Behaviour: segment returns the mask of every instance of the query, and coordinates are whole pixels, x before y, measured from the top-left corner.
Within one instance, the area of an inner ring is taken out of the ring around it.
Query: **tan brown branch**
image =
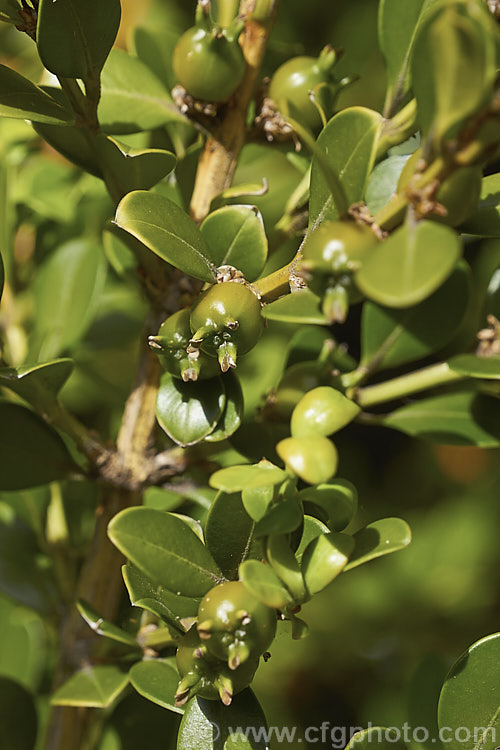
[[[246,120],[248,107],[253,96],[256,82],[267,44],[276,10],[277,2],[275,4],[272,17],[266,26],[248,19],[240,40],[247,66],[244,78],[240,86],[225,107],[221,122],[215,129],[211,137],[207,140],[199,162],[191,204],[191,214],[195,221],[201,222],[209,212],[212,199],[231,185],[240,152],[246,140]],[[243,0],[241,7],[241,15],[249,15],[254,5],[254,0]]]

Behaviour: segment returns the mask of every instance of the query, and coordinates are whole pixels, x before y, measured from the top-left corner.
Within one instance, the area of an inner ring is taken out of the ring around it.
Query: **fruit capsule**
[[[258,600],[252,595],[241,581],[232,581],[220,584],[209,591],[201,602],[198,613],[198,633],[210,653],[227,662],[231,670],[237,670],[244,662],[257,658],[266,651],[275,636],[277,619],[275,611]]]
[[[346,319],[349,304],[357,302],[362,298],[354,283],[353,275],[361,266],[364,259],[377,242],[375,235],[368,226],[358,224],[350,220],[325,221],[308,235],[302,249],[302,259],[299,270],[310,289],[322,298],[322,309],[329,323],[342,322]]]
[[[183,705],[195,695],[212,700],[220,699],[225,705],[230,705],[233,695],[242,691],[251,683],[259,663],[259,657],[250,659],[232,672],[226,663],[211,654],[199,637],[195,627],[192,627],[179,643],[176,656],[177,665],[181,679],[178,685],[175,698],[175,705],[179,707]]]
[[[260,303],[256,295],[245,285],[235,282],[223,282],[214,285],[201,295],[194,305],[191,313],[190,322],[192,334],[191,346],[200,349],[207,354],[218,358],[221,369],[224,373],[231,367],[236,367],[237,356],[248,352],[257,342],[262,332],[263,326]]]
[[[216,362],[198,349],[194,349],[188,345],[191,335],[190,322],[190,309],[184,309],[175,313],[165,320],[161,326],[156,336],[150,336],[148,340],[150,347],[159,357],[162,364],[170,374],[185,381],[192,380],[194,381],[213,377],[217,375],[219,370]]]
[[[318,107],[312,102],[310,94],[316,94],[319,88],[325,89],[321,92],[321,103],[323,108],[326,104],[325,114],[328,119],[333,113],[335,100],[340,90],[351,81],[347,79],[338,80],[334,77],[333,69],[338,59],[338,54],[329,45],[323,49],[318,58],[301,56],[290,59],[278,68],[271,79],[269,94],[277,106],[284,101],[291,117],[314,132],[320,131],[322,124],[322,120]]]

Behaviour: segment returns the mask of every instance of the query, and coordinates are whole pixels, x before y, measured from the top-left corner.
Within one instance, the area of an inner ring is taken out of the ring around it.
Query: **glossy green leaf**
[[[458,355],[449,360],[447,364],[454,371],[470,377],[489,380],[500,380],[500,356],[482,357],[471,354]]]
[[[453,127],[478,110],[490,97],[496,73],[496,55],[494,33],[486,25],[491,19],[486,19],[487,9],[480,3],[449,2],[436,4],[422,22],[415,41],[411,66],[412,86],[417,101],[419,125],[425,137],[429,136],[438,144]]]
[[[330,166],[338,176],[344,190],[349,205],[363,199],[368,179],[373,167],[378,137],[383,120],[379,113],[363,107],[349,107],[336,114],[322,131],[317,141],[317,146],[323,151]],[[313,157],[311,176],[309,215],[310,226],[318,221],[338,218],[329,188],[317,160]]]
[[[108,534],[111,540],[129,560],[154,582],[182,596],[195,597],[203,596],[207,591],[222,580],[221,573],[208,550],[190,528],[182,521],[169,513],[144,507],[128,509],[120,512],[113,518],[108,527]]]
[[[220,701],[195,698],[188,703],[180,725],[177,743],[177,750],[269,750],[268,744],[261,739],[262,729],[267,727],[265,716],[261,707],[250,688],[234,696],[231,705],[226,707]]]
[[[12,679],[2,676],[0,680],[0,746],[9,750],[34,750],[37,737],[37,712],[33,695],[24,687]]]
[[[196,444],[212,432],[222,415],[226,401],[224,386],[220,378],[213,378],[209,380],[184,382],[172,376],[168,373],[164,373],[161,379],[160,387],[157,398],[156,416],[161,427],[177,444],[184,446]]]
[[[500,173],[496,173],[483,178],[482,183],[480,202],[476,210],[461,226],[462,231],[469,234],[485,237],[500,237]]]
[[[177,160],[173,153],[160,149],[139,149],[129,147],[113,138],[101,134],[96,139],[96,146],[101,168],[107,183],[113,186],[114,191],[122,197],[129,192],[136,190],[147,190],[151,188],[172,171]]]
[[[126,668],[118,665],[100,665],[91,667],[87,667],[77,672],[52,694],[51,705],[82,707],[107,708],[116,700],[125,689],[129,681],[128,673]]]
[[[314,487],[308,487],[302,490],[298,493],[298,497],[302,502],[311,503],[324,511],[327,517],[323,519],[333,531],[339,532],[344,530],[352,520],[356,512],[358,501],[358,497],[356,489],[348,480],[338,479],[327,484],[320,484]]]
[[[344,569],[346,571],[378,557],[400,550],[409,545],[411,541],[411,530],[407,523],[399,518],[384,518],[370,524],[354,534],[354,549],[349,557],[349,561]]]
[[[406,224],[398,229],[385,240],[374,248],[356,275],[356,283],[364,294],[370,299],[388,307],[405,308],[417,304],[425,299],[437,289],[451,273],[461,253],[461,244],[458,235],[449,227],[433,222],[425,220],[413,225]]]
[[[287,535],[284,533],[271,536],[267,539],[266,550],[266,558],[269,564],[289,591],[296,603],[300,603],[308,598],[303,573],[292,549]]]
[[[500,400],[478,393],[474,389],[460,390],[416,401],[398,409],[384,418],[383,423],[387,426],[432,442],[448,445],[473,445],[483,447],[497,447],[500,443]]]
[[[267,259],[268,243],[261,214],[255,206],[241,205],[233,205],[223,207],[209,214],[203,222],[200,228],[208,246],[210,259],[215,266],[232,265],[243,273],[247,281],[254,281],[259,275]]]
[[[260,521],[264,516],[274,496],[274,487],[272,486],[253,488],[247,488],[243,489],[241,495],[243,505],[248,515],[255,521]]]
[[[41,485],[66,477],[78,470],[64,443],[55,430],[31,410],[19,404],[0,400],[0,485],[0,490],[14,490]]]
[[[237,465],[222,469],[211,475],[209,482],[210,486],[228,493],[236,492],[245,489],[254,489],[267,486],[281,484],[287,477],[286,472],[266,460],[262,460],[258,464],[250,465]]]
[[[385,159],[375,166],[369,178],[366,190],[365,200],[371,214],[374,215],[390,201],[397,189],[398,182],[403,168],[409,157],[408,155],[394,155]]]
[[[270,607],[280,609],[290,605],[293,601],[288,591],[283,585],[278,577],[271,567],[265,563],[260,562],[256,560],[248,560],[241,564],[239,571],[239,576],[246,586],[257,599]]]
[[[288,294],[273,302],[263,307],[262,312],[263,317],[269,319],[289,323],[321,325],[326,325],[328,322],[326,317],[321,310],[321,299],[307,288],[290,294]]]
[[[371,727],[368,729],[359,731],[354,734],[344,750],[392,750],[406,750],[406,745],[401,739],[401,732],[398,728],[392,727],[388,728],[384,727]]]
[[[215,281],[214,268],[209,258],[209,252],[203,236],[191,218],[177,205],[164,196],[144,191],[134,191],[123,198],[117,208],[115,220],[117,225],[138,239],[151,250],[169,263],[184,272],[204,281],[211,282]]]
[[[132,49],[139,59],[147,65],[161,81],[165,81],[170,91],[176,84],[177,79],[173,71],[172,58],[174,49],[179,38],[178,29],[170,28],[164,24],[160,26],[153,25],[145,27],[137,26],[132,30],[131,43]]]
[[[125,565],[122,569],[123,578],[130,598],[131,604],[151,612],[159,617],[173,628],[182,633],[186,630],[181,621],[182,619],[196,616],[198,610],[200,599],[180,596],[155,583],[137,569],[130,565]]]
[[[74,364],[72,360],[67,358],[63,358],[54,361],[32,366],[25,365],[17,368],[0,368],[0,385],[16,393],[37,408],[43,408],[49,398],[52,402],[73,371]]]
[[[102,95],[99,103],[98,114],[100,124],[105,132],[117,135],[151,130],[170,122],[186,122],[186,118],[182,115],[173,103],[169,93],[163,84],[140,59],[127,54],[124,50],[113,49],[102,71]]]
[[[205,529],[206,544],[214,559],[226,577],[231,580],[237,580],[239,565],[247,559],[261,556],[260,544],[256,544],[254,537],[255,522],[250,518],[243,505],[240,494],[226,494],[219,491],[212,505],[206,520]]]
[[[391,111],[404,96],[409,86],[409,66],[412,49],[420,21],[426,9],[435,0],[406,0],[404,4],[397,0],[381,0],[379,7],[378,24],[378,33],[381,50],[385,60],[387,71],[387,86],[386,107]]]
[[[345,567],[354,548],[355,543],[352,536],[333,531],[313,539],[305,550],[302,557],[301,566],[307,588],[311,595],[320,591],[324,588],[340,574]]]
[[[226,439],[235,433],[241,424],[242,417],[244,408],[243,393],[238,377],[234,372],[228,371],[221,380],[225,394],[225,405],[221,416],[214,430],[205,438],[207,442],[218,442]]]
[[[500,730],[500,633],[495,633],[475,642],[453,665],[443,685],[438,704],[438,722],[441,732],[445,726],[446,736],[451,750],[494,750],[498,745],[498,734]]]
[[[361,364],[376,363],[377,370],[398,366],[423,358],[446,345],[457,331],[466,313],[471,292],[471,280],[469,268],[464,264],[458,266],[444,284],[429,297],[415,306],[400,310],[381,306],[369,301],[364,304],[362,313],[361,342],[362,351]]]
[[[0,117],[9,117],[19,119],[24,119],[56,125],[66,125],[73,122],[73,117],[71,113],[40,88],[29,80],[13,70],[0,64]]]
[[[295,497],[284,500],[273,506],[256,525],[255,533],[257,537],[267,536],[272,534],[287,533],[291,532],[298,528],[302,522],[303,518],[303,512],[301,504]]]
[[[77,0],[40,0],[38,8],[37,45],[40,57],[45,67],[53,73],[63,77],[83,79],[94,76],[101,70],[112,47],[119,28],[121,13],[120,0],[86,0],[82,3]]]
[[[78,611],[89,627],[97,634],[108,638],[114,641],[125,644],[135,649],[141,649],[136,639],[129,633],[103,618],[90,604],[82,600],[78,600],[76,604]]]
[[[179,681],[179,675],[175,666],[175,660],[167,659],[157,659],[148,661],[142,661],[133,665],[129,673],[130,682],[139,694],[156,704],[180,714],[184,713],[183,709],[175,706],[175,695]]]
[[[330,532],[330,529],[318,519],[312,516],[304,515],[304,524],[303,531],[299,546],[295,552],[295,555],[300,565],[305,551],[309,544],[315,539]]]
[[[101,247],[96,241],[83,238],[71,240],[58,247],[43,264],[38,272],[34,285],[35,302],[37,313],[35,317],[35,334],[39,347],[39,358],[43,360],[57,356],[63,351],[78,342],[85,332],[93,318],[104,286],[106,266]]]

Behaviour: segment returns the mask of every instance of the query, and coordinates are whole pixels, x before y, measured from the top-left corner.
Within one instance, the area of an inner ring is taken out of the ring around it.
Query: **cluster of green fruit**
[[[245,72],[245,61],[239,39],[245,23],[237,17],[225,29],[211,19],[209,3],[200,0],[197,7],[195,25],[187,30],[177,43],[173,56],[173,68],[179,82],[193,98],[219,104],[228,101],[242,82]],[[301,56],[290,59],[277,69],[270,83],[269,96],[283,112],[314,132],[319,132],[323,124],[322,113],[327,120],[333,113],[336,100],[341,89],[352,81],[347,78],[338,79],[333,70],[340,56],[332,47],[326,46],[317,58]]]
[[[230,704],[233,696],[249,686],[252,681],[261,657],[270,645],[275,635],[277,620],[276,611],[257,600],[246,588],[242,581],[231,581],[217,585],[206,594],[199,607],[197,622],[180,641],[177,651],[177,665],[181,677],[176,694],[176,706],[182,706],[195,695],[208,699],[220,700],[226,705]]]
[[[150,347],[159,355],[163,365],[170,374],[187,382],[211,378],[236,366],[238,356],[246,353],[257,343],[263,328],[260,302],[256,294],[246,285],[235,281],[225,281],[211,286],[199,296],[191,309],[184,308],[170,316],[162,325],[157,335],[149,338]]]

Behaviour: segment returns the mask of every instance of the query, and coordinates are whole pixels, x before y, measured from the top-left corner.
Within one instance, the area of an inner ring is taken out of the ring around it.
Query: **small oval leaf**
[[[166,197],[145,191],[134,191],[123,198],[117,208],[115,220],[117,225],[138,239],[151,250],[176,268],[196,278],[209,282],[215,282],[215,272],[205,240],[196,225],[182,209]]]
[[[338,479],[328,484],[320,484],[314,487],[309,487],[302,490],[298,493],[298,497],[302,502],[311,503],[322,509],[326,514],[326,521],[331,529],[338,532],[342,531],[346,528],[353,518],[356,512],[358,501],[358,497],[356,489],[348,480]]]
[[[321,299],[307,288],[290,294],[288,294],[273,302],[263,307],[262,312],[263,317],[271,320],[275,320],[287,323],[298,323],[302,325],[308,324],[317,325],[327,325],[328,321],[321,309]]]
[[[258,464],[250,465],[238,465],[222,469],[211,475],[209,482],[210,486],[228,493],[280,484],[287,478],[286,472],[266,460],[262,460]]]
[[[221,701],[195,698],[188,703],[180,726],[177,742],[177,750],[269,750],[269,745],[262,738],[262,729],[267,729],[265,716],[261,707],[250,688],[234,696],[230,706],[224,706]]]
[[[446,735],[449,739],[448,743],[451,750],[494,750],[498,745],[498,735],[500,731],[500,698],[499,694],[500,676],[500,632],[481,639],[471,646],[452,667],[447,676],[441,691],[438,707],[438,723],[440,728],[446,727]],[[464,734],[468,730],[467,738]]]
[[[268,606],[274,608],[281,609],[293,603],[292,598],[287,589],[285,588],[276,574],[270,566],[257,560],[248,560],[241,564],[239,571],[240,578],[246,586],[257,599]]]
[[[258,558],[262,556],[261,544],[255,542],[255,523],[245,510],[239,493],[230,495],[219,491],[211,507],[206,521],[205,530],[206,544],[214,559],[226,577],[231,580],[237,580],[239,565],[249,558]]]
[[[349,558],[349,562],[344,569],[346,571],[371,560],[404,548],[411,542],[411,530],[407,523],[399,518],[386,518],[374,522],[354,534],[354,549]]]
[[[245,205],[233,205],[220,208],[208,215],[200,226],[201,231],[208,245],[210,259],[215,266],[232,265],[243,273],[247,281],[254,281],[259,275],[263,268],[267,258],[268,244],[262,217],[257,207]]]
[[[303,553],[301,566],[307,588],[311,596],[324,588],[340,574],[345,567],[354,548],[354,538],[348,535],[335,532],[331,532],[313,539]]]
[[[174,660],[164,659],[158,659],[147,661],[142,661],[133,665],[129,673],[130,682],[139,694],[156,704],[180,714],[184,713],[184,709],[175,706],[175,695],[179,681],[179,675]]]
[[[398,229],[383,242],[375,246],[356,275],[356,282],[362,291],[368,298],[388,307],[403,308],[409,307],[423,301],[441,285],[451,273],[461,253],[461,244],[458,235],[450,228],[434,222],[425,220],[413,225],[406,224]]]
[[[204,596],[207,591],[222,580],[222,575],[210,553],[193,531],[181,520],[169,513],[149,508],[140,507],[123,510],[113,518],[108,527],[108,535],[117,548],[140,570],[154,582],[181,596],[194,597]]]
[[[214,378],[206,381],[184,382],[172,376],[168,373],[164,373],[161,379],[160,388],[158,392],[156,412],[158,421],[163,430],[179,445],[183,446],[194,445],[202,440],[213,431],[223,413],[226,400],[224,387],[220,378]]]
[[[52,695],[51,701],[52,705],[63,706],[105,708],[111,705],[125,689],[128,684],[129,679],[126,667],[115,665],[100,665],[87,667],[77,672]]]
[[[372,110],[358,106],[344,109],[333,117],[322,131],[317,141],[317,147],[323,151],[330,166],[338,176],[347,198],[348,205],[363,199],[368,178],[373,168],[379,132],[383,122],[382,115]],[[309,226],[320,220],[339,218],[327,183],[317,159],[313,158],[311,176],[309,215]]]

